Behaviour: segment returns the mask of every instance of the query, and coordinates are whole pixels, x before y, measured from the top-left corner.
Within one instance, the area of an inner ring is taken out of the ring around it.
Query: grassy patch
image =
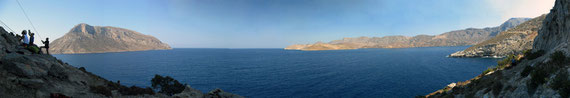
[[[496,69],[491,67],[486,70],[482,72],[484,73],[481,73],[484,75],[490,72],[495,70]]]

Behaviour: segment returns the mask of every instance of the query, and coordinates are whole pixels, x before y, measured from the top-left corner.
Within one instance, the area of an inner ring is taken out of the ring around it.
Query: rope
[[[12,32],[17,33],[15,32],[6,24],[2,21],[0,19],[0,23],[1,23]]]
[[[26,17],[28,21],[31,25],[35,32],[36,32],[40,39],[42,38],[39,33],[38,31],[33,24],[25,11],[22,6],[20,2],[18,1],[20,0],[16,0],[19,6]]]

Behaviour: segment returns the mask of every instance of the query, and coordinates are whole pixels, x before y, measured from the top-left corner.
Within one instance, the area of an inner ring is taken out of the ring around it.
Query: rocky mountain
[[[475,78],[462,82],[452,83],[440,90],[429,94],[424,97],[438,97],[451,98],[456,97],[479,98],[500,98],[504,97],[523,98],[570,98],[570,48],[568,44],[570,37],[570,18],[570,5],[570,0],[556,0],[553,8],[543,21],[542,27],[538,30],[538,34],[535,38],[532,47],[532,51],[518,56],[518,58],[510,57],[498,62],[500,64],[495,68],[490,68]],[[513,58],[516,63],[510,63]]]
[[[115,82],[112,82],[86,71],[85,68],[76,68],[50,55],[44,54],[33,54],[25,48],[19,45],[21,44],[14,34],[6,32],[1,26],[0,29],[0,98],[68,98],[72,97],[79,98],[104,98],[108,97],[117,98],[198,98],[242,98],[242,96],[229,93],[218,89],[205,93],[187,86],[181,93],[176,94],[173,96],[169,96],[159,93],[154,93],[151,88],[128,87]]]
[[[66,34],[64,36],[53,41],[50,46],[50,53],[57,54],[63,54],[86,53],[92,53],[115,52],[131,51],[154,50],[171,49],[171,47],[154,37],[149,35],[145,35],[138,32],[126,29],[114,27],[107,26],[103,27],[97,26],[93,26],[86,24],[82,23],[77,25],[73,28]]]
[[[438,35],[433,36],[431,35],[418,35],[413,37],[403,36],[396,36],[374,37],[345,38],[341,40],[336,40],[326,43],[305,44],[293,45],[287,47],[284,49],[291,50],[338,50],[349,49],[372,48],[401,48],[420,47],[443,46],[452,46],[473,45],[478,43],[489,39],[494,37],[500,33],[506,30],[514,27],[530,19],[528,18],[512,18],[497,27],[484,28],[482,29],[470,28],[463,30],[459,30],[448,32]]]
[[[499,35],[490,39],[477,44],[466,49],[462,51],[458,51],[448,56],[451,57],[504,57],[511,54],[519,54],[523,53],[523,51],[527,50],[532,49],[533,42],[535,38],[538,34],[538,30],[542,25],[544,19],[547,15],[543,15],[530,20],[525,22],[517,26],[516,27],[500,33]]]

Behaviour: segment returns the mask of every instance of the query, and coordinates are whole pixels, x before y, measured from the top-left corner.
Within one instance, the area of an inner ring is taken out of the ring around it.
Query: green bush
[[[527,52],[525,55],[525,56],[528,60],[532,60],[537,58],[540,57],[545,54],[545,51],[544,50],[540,50],[536,52]]]
[[[528,76],[533,69],[534,68],[530,66],[526,66],[523,70],[520,75],[522,76],[520,77],[524,77]]]
[[[511,60],[515,59],[515,56],[513,55],[508,55],[510,56],[506,56],[508,57],[502,60],[498,61],[497,60],[498,66],[496,67],[500,68],[504,68],[504,67],[512,62]]]
[[[563,98],[567,98],[570,97],[570,80],[568,79],[568,75],[567,71],[563,70],[554,78],[554,79],[551,85],[550,85],[554,90],[558,90],[558,92]]]
[[[549,72],[551,72],[552,71],[547,71],[548,69],[548,65],[541,65],[543,66],[538,65],[536,65],[540,67],[538,67],[534,70],[532,71],[530,75],[531,75],[531,81],[528,86],[530,92],[531,89],[532,91],[536,90],[536,88],[540,85],[544,84],[546,82],[546,78],[549,76]]]
[[[494,70],[494,68],[490,67],[488,69],[483,72],[483,76],[484,75]]]
[[[532,50],[530,49],[526,50],[524,50],[523,53],[525,55],[532,53]]]
[[[550,55],[551,60],[552,60],[551,62],[555,64],[561,64],[565,63],[567,58],[564,52],[560,51],[558,51],[554,52],[554,53]]]
[[[187,84],[182,84],[180,83],[176,80],[168,76],[164,77],[159,75],[155,75],[155,77],[151,80],[152,88],[153,88],[160,91],[158,92],[161,93],[171,96],[174,94],[176,94],[181,92],[185,89],[185,85]]]

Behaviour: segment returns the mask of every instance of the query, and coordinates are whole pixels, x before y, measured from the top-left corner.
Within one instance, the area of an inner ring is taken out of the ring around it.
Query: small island
[[[149,35],[145,35],[135,31],[122,28],[107,26],[93,26],[83,23],[81,23],[72,28],[68,33],[52,42],[50,50],[50,53],[57,54],[65,54],[88,53],[95,53],[116,52],[135,51],[154,50],[158,50],[173,49],[167,44],[162,42],[156,38]]]

